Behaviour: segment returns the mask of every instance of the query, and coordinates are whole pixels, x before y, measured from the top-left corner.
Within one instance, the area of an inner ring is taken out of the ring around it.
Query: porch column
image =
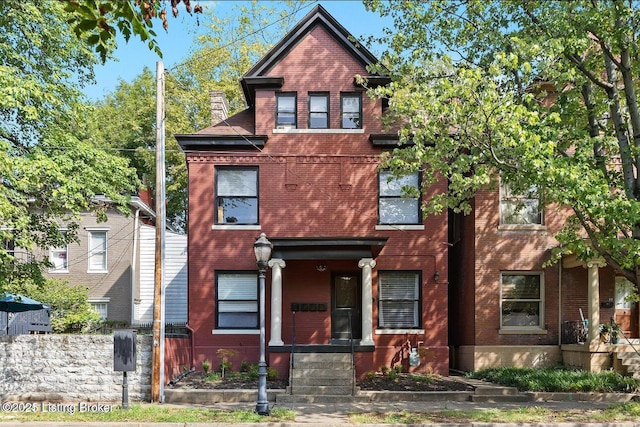
[[[597,344],[599,341],[599,331],[600,321],[599,312],[600,308],[599,295],[599,268],[604,267],[606,264],[602,258],[593,258],[586,263],[588,270],[588,298],[589,308],[588,319],[589,323],[588,334],[588,342]]]
[[[372,258],[364,258],[359,261],[358,265],[362,270],[362,336],[361,345],[373,345],[372,308],[373,310],[372,278],[372,270],[376,263]]]
[[[282,269],[287,265],[283,259],[272,258],[274,259],[269,260],[268,265],[271,269],[272,273],[271,286],[271,318],[269,346],[279,346],[284,345],[281,337],[282,325]]]

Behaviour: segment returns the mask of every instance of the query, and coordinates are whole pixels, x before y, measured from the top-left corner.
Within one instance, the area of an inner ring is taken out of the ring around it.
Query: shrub
[[[485,369],[469,374],[470,377],[496,383],[501,385],[515,387],[522,391],[563,392],[598,392],[602,393],[613,392],[634,392],[640,389],[640,381],[631,377],[625,377],[613,371],[608,371],[597,373],[568,369],[564,367],[555,367],[553,368],[493,368]]]
[[[205,359],[202,364],[203,373],[208,374],[209,371],[211,366],[211,362],[207,359]]]

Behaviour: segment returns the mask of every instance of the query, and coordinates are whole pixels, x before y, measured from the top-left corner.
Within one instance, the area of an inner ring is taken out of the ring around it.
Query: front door
[[[621,277],[616,277],[615,286],[615,321],[620,327],[627,338],[636,338],[639,336],[638,331],[638,303],[626,300],[628,299],[626,298],[634,293],[635,286],[625,278]],[[621,341],[622,343],[622,337],[619,337]]]
[[[332,331],[332,339],[341,340],[345,340],[350,338],[357,339],[362,339],[361,310],[362,303],[361,296],[360,273],[335,273],[332,279],[333,284],[332,289],[332,317],[331,321]]]

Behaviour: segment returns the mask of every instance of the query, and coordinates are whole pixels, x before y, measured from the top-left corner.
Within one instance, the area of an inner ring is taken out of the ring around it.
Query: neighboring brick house
[[[629,351],[624,341],[615,347],[600,341],[599,326],[613,318],[622,328],[628,338],[638,338],[638,304],[624,301],[630,290],[627,281],[619,277],[600,259],[583,262],[567,256],[559,263],[548,265],[552,249],[559,244],[555,237],[569,212],[556,206],[543,207],[535,191],[525,197],[512,194],[506,186],[498,185],[498,190],[478,191],[474,200],[472,213],[467,216],[451,215],[450,240],[453,245],[449,253],[450,283],[449,343],[451,347],[451,367],[465,371],[500,366],[530,367],[563,364],[597,371],[615,366],[609,354]],[[519,205],[523,210],[513,209]]]
[[[257,362],[259,351],[258,274],[252,246],[262,232],[275,245],[267,274],[266,321],[268,364],[283,376],[288,372],[291,352],[350,352],[350,337],[354,342],[356,373],[360,377],[383,366],[404,365],[405,369],[449,374],[448,319],[447,214],[421,218],[418,198],[402,198],[402,186],[420,186],[419,173],[397,180],[378,168],[380,154],[397,146],[397,133],[385,131],[379,120],[384,111],[383,101],[371,99],[355,80],[357,75],[368,76],[370,85],[386,83],[384,76],[370,75],[366,67],[377,60],[319,5],[241,78],[248,109],[192,135],[175,135],[187,158],[189,195],[188,222],[189,320],[193,362],[197,367],[205,360],[218,361],[218,349],[235,350],[234,367],[242,361]],[[409,350],[421,347],[422,359],[419,367],[409,366]],[[439,182],[430,191],[442,190],[447,182]]]

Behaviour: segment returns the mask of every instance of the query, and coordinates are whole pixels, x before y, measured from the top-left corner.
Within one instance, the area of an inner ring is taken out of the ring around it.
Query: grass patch
[[[520,391],[559,392],[593,392],[606,393],[613,392],[630,393],[640,391],[640,381],[634,378],[623,376],[613,371],[608,371],[597,373],[593,373],[580,370],[573,370],[562,367],[552,368],[492,368],[480,370],[468,375],[469,377],[487,381],[505,386],[515,387]]]
[[[475,423],[559,423],[568,422],[575,423],[598,422],[613,422],[636,421],[640,415],[640,403],[634,403],[615,404],[606,409],[600,410],[596,409],[586,410],[580,409],[557,411],[542,407],[526,407],[515,409],[463,410],[440,410],[421,413],[402,411],[377,412],[349,415],[349,422],[357,424],[411,424],[415,425],[437,423],[458,423],[462,424]]]
[[[58,412],[8,412],[0,411],[0,421],[52,421],[65,422],[69,421],[80,422],[125,422],[174,423],[238,423],[285,422],[295,420],[295,412],[290,410],[275,408],[271,410],[269,416],[260,416],[252,410],[222,410],[207,408],[182,408],[153,404],[141,404],[131,405],[128,410],[124,410],[119,407],[114,406],[110,412],[99,413],[93,412],[80,412],[78,404],[74,404],[74,414],[67,405],[66,411]],[[44,410],[48,409],[45,403]]]

